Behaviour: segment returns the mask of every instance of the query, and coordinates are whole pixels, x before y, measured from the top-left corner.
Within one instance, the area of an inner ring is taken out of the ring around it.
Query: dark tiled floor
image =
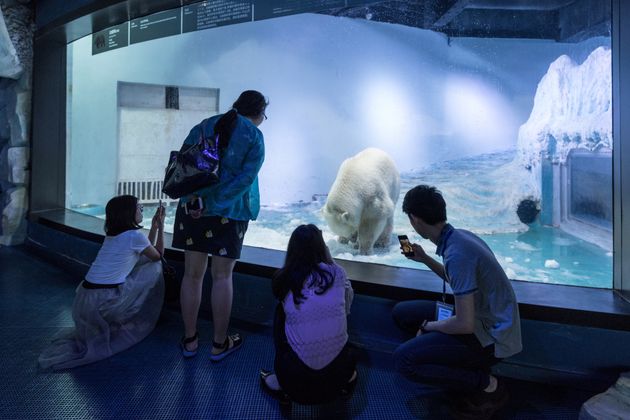
[[[392,372],[389,355],[373,352],[363,354],[359,368],[359,383],[352,399],[319,406],[294,405],[291,413],[281,412],[276,403],[260,390],[257,377],[258,368],[272,366],[273,347],[268,330],[253,325],[235,324],[235,329],[245,337],[244,348],[219,364],[212,364],[205,356],[209,351],[210,322],[201,321],[200,330],[205,336],[200,354],[193,360],[182,360],[176,345],[181,333],[181,322],[178,313],[166,310],[154,333],[134,347],[107,360],[60,373],[42,373],[37,370],[36,359],[51,337],[58,331],[72,326],[70,308],[78,279],[28,253],[21,247],[0,247],[0,393],[0,419],[219,419],[327,418],[394,419],[424,418],[433,419],[447,418],[446,403],[438,391],[409,383]],[[495,417],[515,419],[577,419],[581,404],[591,396],[588,392],[519,381],[508,380],[513,400]]]

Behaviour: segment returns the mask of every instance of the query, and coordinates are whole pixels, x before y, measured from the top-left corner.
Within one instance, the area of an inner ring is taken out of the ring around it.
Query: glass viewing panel
[[[148,219],[161,196],[160,185],[170,150],[178,149],[191,127],[207,117],[228,110],[241,91],[254,88],[269,97],[268,118],[260,127],[265,137],[266,159],[259,176],[262,208],[258,220],[250,223],[244,244],[285,251],[290,232],[301,223],[315,223],[321,228],[334,258],[422,269],[427,267],[402,257],[395,234],[403,234],[434,252],[435,246],[421,239],[412,229],[401,209],[403,194],[419,183],[436,185],[446,197],[449,223],[478,233],[493,250],[511,279],[612,288],[612,134],[610,37],[600,36],[569,42],[515,38],[447,37],[431,30],[361,19],[307,13],[195,31],[141,42],[93,55],[92,36],[68,44],[67,171],[66,208],[104,218],[104,205],[114,194],[133,193],[145,203],[145,215]],[[394,227],[390,244],[363,256],[352,242],[345,244],[326,222],[321,212],[342,161],[369,147],[380,148],[392,158],[400,175],[401,187],[394,214]],[[170,200],[166,231],[172,231],[175,201]]]
[[[597,226],[608,231],[612,231],[612,191],[610,187],[612,180],[610,164],[611,160],[611,153],[597,153],[587,152],[577,149],[570,154],[570,204],[569,215],[574,218]]]

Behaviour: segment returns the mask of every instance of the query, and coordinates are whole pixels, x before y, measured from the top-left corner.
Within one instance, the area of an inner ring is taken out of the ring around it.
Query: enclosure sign
[[[141,42],[164,37],[181,34],[181,8],[161,12],[135,19],[130,22],[130,44]]]
[[[135,19],[130,21],[93,34],[92,47],[92,55],[133,44],[173,35],[222,26],[307,12],[315,12],[354,5],[371,3],[363,0],[212,0],[197,2],[189,0],[182,0],[183,6]]]
[[[259,20],[293,14],[308,12],[313,12],[346,6],[346,0],[265,0],[265,1],[255,1],[254,11],[255,13],[254,19]]]
[[[127,46],[128,44],[128,23],[124,23],[95,33],[92,38],[92,55],[107,51]]]
[[[221,26],[251,21],[252,19],[252,7],[250,2],[223,0],[215,0],[211,1],[206,1],[183,7],[183,33]]]

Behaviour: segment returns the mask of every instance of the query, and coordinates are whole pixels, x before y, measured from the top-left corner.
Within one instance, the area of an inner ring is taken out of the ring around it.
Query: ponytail
[[[236,109],[232,107],[232,109],[219,118],[214,127],[214,135],[219,135],[219,149],[224,149],[228,146],[229,140],[236,126],[237,117],[238,113]]]
[[[214,127],[214,135],[219,135],[219,148],[223,149],[228,146],[231,136],[236,126],[237,118],[239,114],[245,117],[256,118],[263,115],[268,103],[264,96],[260,92],[253,90],[248,90],[241,93],[239,97],[234,103],[232,109],[219,118]]]

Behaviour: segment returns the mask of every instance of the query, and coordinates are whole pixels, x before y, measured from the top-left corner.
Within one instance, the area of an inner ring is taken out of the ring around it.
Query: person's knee
[[[212,279],[214,283],[221,282],[230,281],[232,277],[233,270],[235,266],[236,260],[229,258],[214,256],[213,255],[210,270]]]
[[[202,282],[205,275],[205,270],[201,270],[194,268],[190,268],[185,271],[183,278],[183,283],[190,284],[198,284]]]
[[[394,321],[397,326],[404,329],[407,327],[405,321],[407,318],[406,309],[406,305],[402,302],[398,302],[393,308],[391,314]]]
[[[159,281],[162,277],[162,266],[161,261],[153,261],[145,264],[143,269],[144,271],[151,278],[156,280],[154,281]]]
[[[215,284],[226,284],[231,282],[232,278],[232,274],[230,273],[211,273],[212,283]]]
[[[147,264],[147,269],[153,274],[154,274],[158,275],[162,273],[162,265],[161,261],[151,261],[145,264]]]

